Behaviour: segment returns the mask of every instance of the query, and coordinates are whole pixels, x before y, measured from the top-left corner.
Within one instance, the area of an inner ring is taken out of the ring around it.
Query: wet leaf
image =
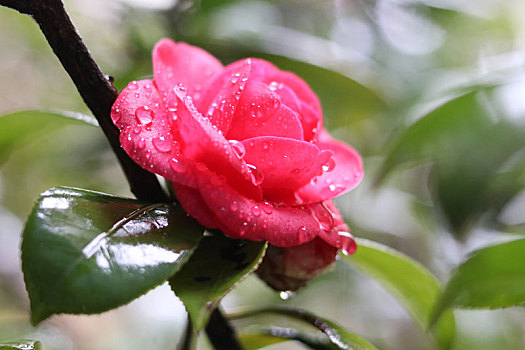
[[[0,165],[5,162],[10,154],[15,148],[32,141],[36,138],[57,129],[58,127],[72,124],[81,125],[99,126],[97,122],[93,117],[74,112],[62,111],[25,110],[11,113],[0,116]]]
[[[525,248],[525,238],[515,241],[488,247],[474,252],[467,261],[460,265],[447,284],[433,312],[432,323],[443,319],[442,313],[451,307],[480,308],[489,309],[525,305]]]
[[[193,326],[193,330],[197,333],[204,328],[210,315],[223,297],[237,284],[253,272],[260,262],[266,249],[266,243],[231,239],[218,232],[204,237],[191,258],[177,274],[170,279],[170,284],[174,292],[183,302],[188,312]]]
[[[440,287],[438,282],[435,278],[425,267],[408,257],[393,249],[373,241],[357,238],[358,249],[354,254],[346,256],[346,260],[376,279],[394,294],[407,308],[410,313],[423,329],[427,329],[434,303],[440,295]],[[441,349],[447,349],[451,346],[455,332],[455,321],[452,313],[448,312],[432,331],[434,337]]]
[[[248,339],[254,341],[254,346],[248,349],[257,349],[258,344],[264,344],[265,342],[269,345],[276,342],[276,338],[296,340],[315,349],[342,349],[365,350],[372,350],[376,349],[372,344],[360,336],[343,328],[334,322],[316,315],[303,309],[286,307],[269,307],[235,314],[230,317],[233,319],[245,319],[267,314],[272,314],[286,317],[296,321],[304,322],[316,328],[327,336],[321,338],[313,334],[292,328],[273,327],[269,330],[259,333],[259,338],[254,338],[256,333],[248,335]]]
[[[39,341],[29,340],[21,340],[21,341],[6,343],[0,343],[0,350],[41,350],[41,344]]]
[[[22,254],[22,265],[26,286],[31,302],[32,321],[35,325],[55,313],[89,314],[103,312],[127,303],[164,282],[184,264],[199,242],[203,228],[192,220],[180,209],[167,204],[150,204],[138,201],[85,190],[69,188],[54,188],[42,193],[30,215],[23,233]]]

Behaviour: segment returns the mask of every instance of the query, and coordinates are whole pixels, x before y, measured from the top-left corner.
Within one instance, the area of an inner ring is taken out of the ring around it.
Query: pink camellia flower
[[[131,82],[120,94],[111,111],[112,120],[120,130],[120,140],[123,148],[132,159],[144,168],[171,180],[176,196],[185,210],[207,228],[217,228],[230,237],[256,241],[265,240],[276,247],[292,247],[311,242],[317,246],[329,247],[333,258],[338,248],[351,254],[355,249],[355,242],[332,202],[332,198],[353,189],[363,178],[362,162],[358,153],[347,145],[334,140],[323,128],[323,119],[319,100],[303,80],[292,73],[280,70],[265,60],[249,58],[235,62],[225,67],[215,58],[200,48],[163,39],[155,47],[153,53],[153,67],[154,79]]]

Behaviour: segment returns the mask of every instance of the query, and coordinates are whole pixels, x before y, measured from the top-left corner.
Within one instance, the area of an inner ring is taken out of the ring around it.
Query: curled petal
[[[173,122],[173,127],[179,130],[181,143],[181,151],[186,159],[192,159],[191,164],[193,168],[197,163],[203,163],[216,174],[221,175],[233,186],[244,195],[257,200],[262,198],[262,192],[258,183],[254,181],[251,170],[236,150],[234,145],[227,141],[215,126],[211,123],[209,119],[203,117],[196,109],[193,105],[192,100],[180,88],[174,88],[168,96],[168,108],[176,109],[176,118]]]
[[[217,219],[215,215],[206,205],[199,191],[193,188],[173,183],[173,187],[176,196],[179,202],[186,212],[207,228],[210,229],[218,228]]]
[[[236,117],[228,133],[228,138],[238,140],[242,140],[259,136],[272,136],[285,137],[298,140],[303,140],[303,129],[296,112],[285,106],[282,106],[266,119],[254,117],[247,115]]]
[[[312,203],[319,202],[330,199],[347,192],[356,187],[360,182],[364,176],[362,161],[358,153],[351,147],[343,143],[333,139],[325,132],[321,133],[319,141],[316,143],[320,149],[332,151],[335,167],[330,171],[325,172],[297,191],[297,198],[302,203]]]
[[[324,230],[320,233],[319,237],[332,246],[343,250],[346,254],[350,254],[354,253],[357,247],[354,239],[350,232],[349,227],[345,224],[341,215],[332,200],[327,200],[322,203],[322,205],[330,214],[332,218],[333,222],[332,228],[328,231]]]
[[[246,150],[246,154],[244,158],[246,162],[255,166],[264,175],[264,179],[261,185],[266,198],[274,202],[288,203],[295,203],[294,192],[309,182],[312,178],[323,173],[322,167],[329,162],[331,156],[331,152],[327,151],[322,152],[317,146],[311,143],[288,138],[267,136],[247,139],[242,142]]]
[[[158,92],[151,80],[142,80],[136,82],[132,82],[121,92],[112,108],[111,117],[116,126],[120,129],[120,141],[123,148],[130,157],[143,168],[167,178],[174,182],[192,187],[196,185],[192,173],[188,171],[188,164],[180,152],[180,146],[176,134],[172,133],[169,121]]]
[[[195,175],[198,180],[198,188],[207,206],[217,217],[221,224],[220,229],[232,238],[242,238],[256,241],[265,240],[275,246],[295,246],[310,241],[320,233],[320,227],[318,222],[309,212],[306,208],[282,207],[277,207],[267,202],[248,199],[235,190],[221,177],[214,174],[204,166],[196,167]]]
[[[189,45],[185,43],[176,43],[169,39],[161,39],[155,46],[152,55],[154,78],[161,95],[165,94],[175,86],[180,84],[186,88],[189,94],[195,101],[199,101],[203,92],[207,90],[208,86],[213,80],[217,74],[223,70],[223,66],[218,60],[203,49]]]

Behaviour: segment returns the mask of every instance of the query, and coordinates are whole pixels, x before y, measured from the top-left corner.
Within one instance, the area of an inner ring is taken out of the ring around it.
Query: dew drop
[[[264,201],[262,205],[262,207],[263,211],[267,214],[271,214],[273,211],[273,206],[268,201]]]
[[[187,171],[187,167],[186,164],[175,158],[171,158],[169,162],[170,163],[170,167],[175,171],[181,173],[183,173]]]
[[[141,106],[135,110],[135,116],[138,122],[145,125],[151,124],[153,120],[154,114],[154,112],[147,106]]]
[[[146,143],[144,138],[141,138],[138,143],[138,147],[142,149],[143,148],[144,148]]]
[[[161,152],[165,153],[170,151],[171,149],[171,143],[162,136],[157,138],[156,138],[152,141],[155,148],[160,152]]]
[[[279,295],[282,300],[287,300],[295,296],[295,293],[291,291],[281,291]]]
[[[306,227],[305,226],[301,226],[298,230],[297,234],[298,234],[299,237],[303,237],[307,235],[308,231]]]
[[[236,212],[239,208],[239,206],[237,202],[238,201],[232,201],[230,205],[230,208],[232,212]]]
[[[330,158],[327,163],[322,166],[322,170],[325,172],[329,172],[333,170],[335,167],[335,162],[333,158]]]
[[[139,134],[140,133],[142,129],[141,127],[137,125],[137,127],[136,125],[133,129],[133,131],[135,134]]]
[[[253,215],[256,217],[259,217],[261,214],[261,208],[259,206],[255,205],[256,206],[253,206],[251,210]]]
[[[245,155],[246,151],[244,146],[243,143],[237,140],[229,140],[229,142],[236,155],[239,159],[242,159]]]
[[[128,88],[131,90],[136,90],[138,89],[138,85],[136,81],[133,81],[128,84]]]
[[[261,184],[264,180],[264,176],[262,172],[253,165],[251,164],[247,164],[248,168],[250,168],[251,172],[251,176],[252,182],[256,186]]]

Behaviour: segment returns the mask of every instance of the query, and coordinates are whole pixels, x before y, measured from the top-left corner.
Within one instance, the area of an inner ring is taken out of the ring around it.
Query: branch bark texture
[[[52,49],[73,81],[84,101],[99,123],[117,157],[130,185],[131,191],[138,199],[153,202],[160,202],[169,201],[154,174],[148,172],[135,163],[123,150],[120,146],[119,137],[119,132],[110,119],[111,108],[118,94],[110,79],[104,75],[92,57],[75,28],[64,8],[62,1],[58,0],[0,0],[0,4],[31,16],[36,21]]]
[[[73,81],[84,101],[99,123],[119,161],[129,183],[132,192],[138,199],[153,202],[167,202],[168,198],[163,190],[154,174],[147,172],[130,159],[120,146],[119,137],[119,132],[110,119],[111,108],[118,94],[110,78],[105,76],[95,62],[70,19],[61,0],[0,0],[0,4],[30,16],[36,21],[52,49]],[[234,332],[228,321],[218,308],[212,314],[206,329],[208,335],[212,343],[218,350],[227,349],[232,350],[241,349]]]

